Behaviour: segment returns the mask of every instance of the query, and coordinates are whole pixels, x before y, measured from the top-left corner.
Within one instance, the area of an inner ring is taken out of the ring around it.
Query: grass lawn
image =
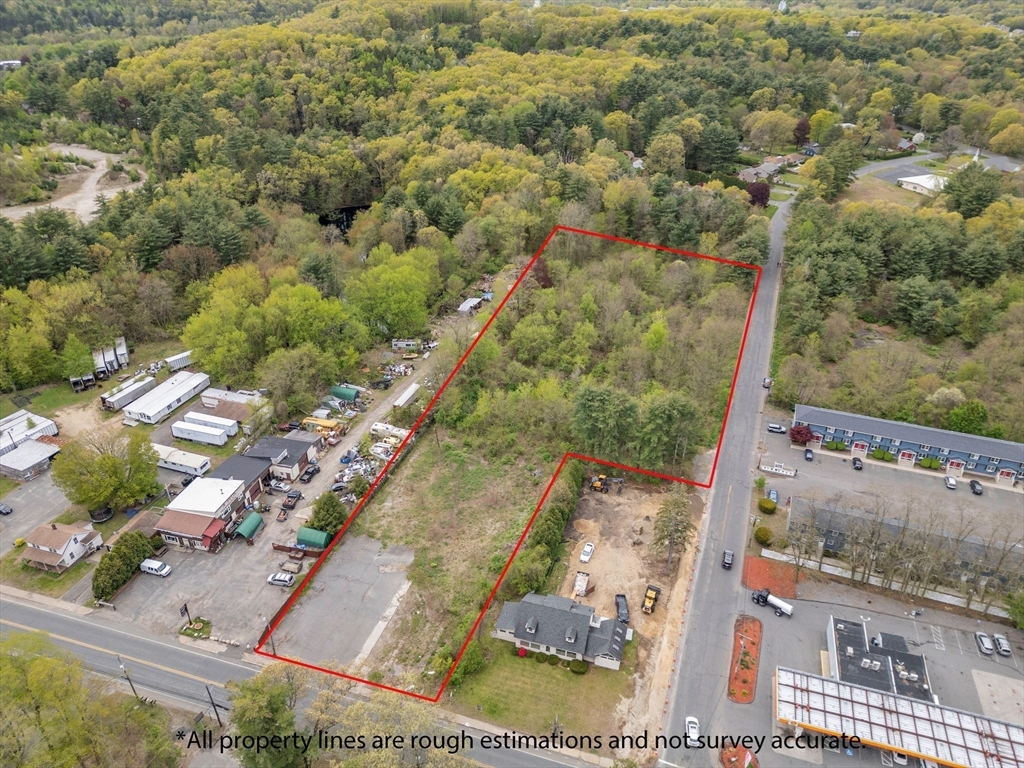
[[[62,574],[43,571],[31,565],[23,564],[21,558],[25,551],[26,547],[20,547],[9,552],[0,559],[0,581],[12,587],[52,597],[60,597],[91,572],[94,564],[83,560]]]
[[[807,185],[808,181],[799,175],[792,173],[783,173],[781,176],[782,181],[788,184],[800,186]]]
[[[577,675],[564,668],[513,655],[511,643],[484,636],[482,642],[488,663],[482,670],[468,677],[453,695],[449,708],[471,717],[481,717],[502,726],[534,734],[550,733],[556,716],[560,727],[567,733],[611,734],[620,732],[614,713],[621,698],[632,696],[638,641],[626,644],[621,670],[615,671],[589,665],[586,675]]]
[[[9,493],[18,487],[20,484],[4,476],[0,476],[0,497],[2,497]]]
[[[99,387],[80,393],[75,393],[67,382],[57,384],[45,385],[22,391],[17,394],[25,396],[38,393],[24,409],[44,417],[52,418],[56,411],[66,406],[80,404],[98,398],[100,393],[108,389]],[[8,416],[21,408],[13,403],[11,394],[6,394],[0,400],[0,418]]]
[[[770,194],[770,200],[775,201],[783,201],[791,199],[792,195],[786,192],[772,191]]]
[[[899,187],[876,177],[870,175],[859,178],[846,190],[839,196],[839,200],[845,202],[876,202],[880,201],[889,202],[910,207],[916,207],[926,199],[924,196]]]
[[[111,519],[102,523],[92,523],[93,529],[99,531],[105,541],[128,523],[128,519],[123,512],[117,512]],[[56,517],[52,522],[70,525],[78,521],[89,521],[88,511],[77,507],[71,507]]]
[[[778,210],[778,206],[772,205],[768,205],[765,209],[765,214],[770,220]]]

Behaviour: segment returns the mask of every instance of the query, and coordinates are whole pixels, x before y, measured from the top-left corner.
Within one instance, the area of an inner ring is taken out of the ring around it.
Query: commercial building
[[[173,510],[166,510],[154,528],[166,543],[191,550],[198,549],[206,551],[215,552],[222,546],[226,539],[225,535],[226,523],[223,519]]]
[[[175,471],[197,476],[201,476],[210,470],[211,463],[209,458],[201,455],[183,451],[173,447],[152,443],[152,447],[158,456],[158,466]]]
[[[56,436],[59,432],[56,423],[48,418],[42,417],[22,409],[0,420],[0,456],[12,451],[26,441],[44,435]]]
[[[826,633],[831,679],[853,683],[889,693],[894,693],[930,703],[939,703],[932,690],[925,657],[910,652],[905,639],[898,635],[881,632],[869,639],[865,623],[830,617]]]
[[[244,505],[242,480],[228,480],[204,477],[195,480],[168,504],[167,508],[184,512],[200,514],[212,517],[227,518]]]
[[[51,460],[60,450],[60,446],[34,439],[28,439],[12,450],[0,456],[0,474],[19,481],[27,481],[37,476],[50,467]]]
[[[896,185],[898,186],[920,194],[932,196],[942,191],[947,181],[946,178],[937,176],[933,174],[921,175],[901,178],[897,180]]]
[[[856,457],[866,458],[869,453],[879,450],[891,455],[897,466],[912,467],[926,458],[936,460],[944,474],[961,478],[965,472],[992,477],[998,484],[1011,485],[1018,479],[1024,479],[1024,444],[991,438],[797,404],[794,410],[793,425],[808,426],[814,435],[813,444],[820,447],[822,443],[839,442]]]
[[[143,377],[137,377],[125,382],[100,396],[101,408],[112,411],[118,411],[154,389],[157,385],[156,379],[150,375]]]
[[[183,371],[173,375],[154,389],[124,408],[124,413],[127,418],[143,423],[156,424],[166,418],[179,406],[207,388],[210,382],[209,376],[203,373],[191,373]]]
[[[540,595],[530,592],[519,602],[506,602],[496,622],[492,637],[514,643],[517,647],[553,655],[570,660],[576,659],[591,662],[598,666],[616,670],[620,668],[626,637],[626,626],[619,621],[597,616],[593,608],[556,595]]]
[[[272,436],[263,438],[244,452],[247,457],[268,459],[271,463],[271,474],[276,478],[284,480],[296,480],[300,475],[309,462],[309,445],[293,440]]]
[[[271,463],[269,459],[238,455],[234,455],[225,460],[208,476],[212,479],[218,479],[239,481],[243,482],[243,495],[246,505],[252,505],[264,491],[265,485],[269,483],[271,471]]]
[[[98,549],[103,544],[100,532],[93,530],[92,524],[79,521],[71,525],[55,523],[40,525],[32,533],[25,537],[26,548],[22,556],[23,561],[42,570],[62,573],[79,561]]]
[[[246,506],[242,481],[207,478],[197,478],[177,496],[172,499],[156,528],[166,543],[190,549],[199,549],[216,552],[245,515]]]

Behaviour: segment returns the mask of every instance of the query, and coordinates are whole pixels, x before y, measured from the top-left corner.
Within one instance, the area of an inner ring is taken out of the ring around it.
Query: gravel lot
[[[15,540],[25,536],[37,526],[49,522],[68,508],[71,504],[60,489],[53,485],[51,472],[47,471],[34,479],[24,483],[4,497],[3,501],[15,510],[11,515],[0,517],[0,552],[6,552],[12,547]]]

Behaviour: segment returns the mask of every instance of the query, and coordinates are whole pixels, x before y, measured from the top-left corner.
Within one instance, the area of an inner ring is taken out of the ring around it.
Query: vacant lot
[[[883,201],[911,207],[918,207],[926,198],[924,196],[897,186],[872,175],[867,175],[857,179],[838,199],[843,202],[876,202]]]

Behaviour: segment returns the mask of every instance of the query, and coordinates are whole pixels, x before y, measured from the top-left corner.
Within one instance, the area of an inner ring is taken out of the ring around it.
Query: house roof
[[[245,452],[245,456],[266,458],[285,466],[293,466],[297,464],[304,450],[296,450],[295,441],[289,441],[279,437],[273,436],[263,438]]]
[[[322,442],[325,440],[324,436],[314,432],[310,432],[301,430],[293,430],[284,435],[282,439],[311,444]]]
[[[155,527],[156,531],[186,536],[193,538],[201,538],[212,522],[209,516],[168,509],[163,515]]]
[[[269,458],[235,455],[230,457],[208,474],[208,478],[228,480],[233,479],[242,481],[245,487],[249,487],[253,483],[268,473],[271,464]]]
[[[60,451],[60,447],[52,445],[33,439],[28,439],[15,449],[0,456],[0,465],[16,471],[25,471],[47,460]]]
[[[592,658],[599,656],[608,656],[621,661],[626,638],[626,626],[615,619],[604,618],[598,628],[591,628],[588,637],[585,655]]]
[[[902,150],[904,149],[908,149],[912,147],[916,147],[915,143],[909,140],[905,139],[900,139],[898,143],[898,148]]]
[[[466,312],[476,308],[482,303],[483,299],[478,297],[476,298],[470,298],[465,300],[458,308],[458,312]]]
[[[214,416],[227,419],[238,422],[245,422],[252,416],[253,410],[247,405],[243,403],[239,403],[225,400],[220,400],[217,405],[212,408],[208,408],[204,411],[196,411],[200,413],[207,413]]]
[[[550,646],[561,650],[588,656],[607,655],[621,661],[626,629],[619,622],[609,619],[600,619],[600,626],[591,626],[594,619],[594,609],[557,595],[539,595],[532,592],[523,597],[521,602],[506,602],[496,623],[496,629],[513,632],[518,640]]]
[[[57,566],[65,556],[62,552],[53,552],[26,546],[22,559],[32,562],[38,562],[46,565]]]
[[[942,191],[948,179],[931,174],[900,178],[896,181],[919,186],[934,192]]]
[[[151,444],[159,459],[189,466],[200,466],[204,462],[209,460],[208,457],[202,455],[184,451],[168,446],[156,443]]]
[[[178,495],[172,499],[168,505],[168,509],[198,514],[209,517],[214,515],[222,508],[224,504],[244,490],[244,486],[242,480],[237,480],[202,477],[195,480]]]
[[[74,536],[89,533],[96,533],[87,524],[80,521],[70,525],[59,523],[54,523],[39,525],[32,533],[25,537],[28,544],[40,547],[63,550]]]
[[[875,435],[989,457],[993,457],[1018,462],[1024,462],[1024,444],[883,419],[797,404],[794,410],[794,422],[802,422]]]

